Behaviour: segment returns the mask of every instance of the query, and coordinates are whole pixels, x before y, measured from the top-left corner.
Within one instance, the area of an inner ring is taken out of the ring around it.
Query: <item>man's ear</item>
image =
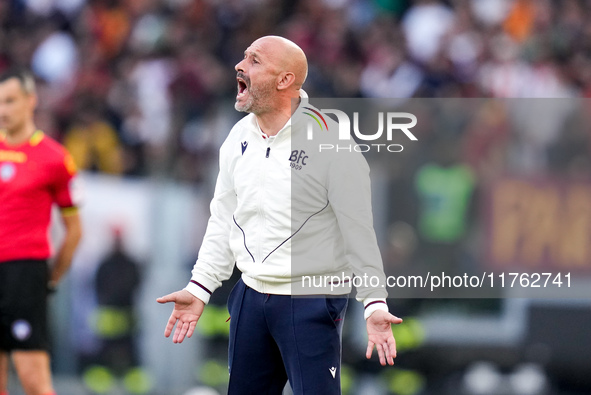
[[[295,81],[295,74],[291,72],[283,72],[278,76],[277,85],[277,89],[280,90],[285,90],[293,85]]]
[[[31,95],[30,93],[28,98],[29,102],[29,105],[32,110],[35,110],[36,106],[37,108],[38,99],[37,95],[33,93]]]

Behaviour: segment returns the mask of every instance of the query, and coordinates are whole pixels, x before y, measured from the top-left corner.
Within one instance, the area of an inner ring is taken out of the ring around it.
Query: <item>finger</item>
[[[392,354],[391,349],[388,343],[384,343],[383,346],[385,352],[386,360],[387,364],[391,366],[394,365],[394,359]]]
[[[368,341],[368,346],[366,352],[366,358],[370,360],[373,352],[374,344],[372,341]]]
[[[389,316],[389,322],[393,324],[399,324],[403,322],[404,321],[400,318],[393,315],[392,314],[390,318]]]
[[[181,328],[181,330],[179,336],[178,342],[181,343],[184,339],[188,331],[190,325],[189,322],[184,322]]]
[[[396,358],[397,355],[395,338],[394,337],[390,337],[388,340],[388,345],[390,352],[390,353],[392,356],[392,358]]]
[[[384,350],[384,356],[386,359],[386,363],[387,361],[388,365],[393,365],[394,363],[394,361],[390,352],[390,348],[388,345],[388,343],[385,343],[381,345]]]
[[[386,365],[384,350],[383,346],[380,344],[376,345],[376,347],[378,352],[379,360],[381,365],[384,366]]]
[[[165,330],[164,335],[168,338],[172,332],[173,329],[177,321],[177,319],[174,315],[174,312],[170,317],[167,323]]]
[[[194,321],[190,323],[188,332],[187,333],[187,337],[191,338],[192,334],[193,335],[197,322],[195,321]]]
[[[179,341],[181,331],[184,324],[180,319],[176,326],[173,337],[173,343],[179,343],[182,341]]]
[[[163,304],[163,303],[174,302],[176,301],[176,297],[172,294],[168,294],[159,298],[157,298],[157,302]]]
[[[177,339],[178,343],[182,343],[188,330],[189,324],[188,322],[184,322],[182,326],[179,334],[179,338]]]

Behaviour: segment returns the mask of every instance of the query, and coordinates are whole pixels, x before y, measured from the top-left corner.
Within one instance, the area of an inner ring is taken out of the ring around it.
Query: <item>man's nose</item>
[[[238,72],[244,72],[244,63],[245,59],[243,59],[243,60],[236,64],[235,66],[235,70]]]

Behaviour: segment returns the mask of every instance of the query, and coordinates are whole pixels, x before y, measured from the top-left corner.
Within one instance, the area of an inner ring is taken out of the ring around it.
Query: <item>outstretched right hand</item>
[[[166,326],[164,335],[169,338],[173,328],[177,323],[173,338],[173,343],[182,343],[185,337],[191,337],[194,331],[196,325],[205,307],[205,303],[190,293],[186,290],[182,290],[164,296],[157,299],[157,302],[162,304],[172,302],[174,302],[174,308]]]

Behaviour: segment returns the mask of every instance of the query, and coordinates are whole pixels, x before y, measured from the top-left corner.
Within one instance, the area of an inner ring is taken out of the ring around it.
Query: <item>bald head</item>
[[[256,40],[251,44],[251,48],[260,52],[265,56],[269,58],[277,69],[277,73],[285,72],[294,74],[294,85],[296,89],[299,89],[305,81],[308,71],[307,59],[302,49],[292,41],[280,36],[265,36]]]
[[[266,36],[256,40],[245,50],[243,59],[235,66],[238,92],[236,98],[235,108],[239,111],[254,113],[258,118],[265,114],[274,114],[278,112],[290,113],[292,100],[300,98],[301,94],[300,89],[306,78],[308,69],[306,57],[302,49],[290,40],[277,36]]]

